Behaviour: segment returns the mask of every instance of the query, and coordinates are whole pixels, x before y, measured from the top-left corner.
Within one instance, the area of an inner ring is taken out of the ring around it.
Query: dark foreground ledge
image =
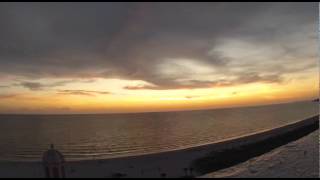
[[[227,168],[246,161],[254,157],[259,156],[272,150],[276,148],[289,143],[307,135],[318,129],[319,129],[319,116],[315,116],[308,119],[284,126],[267,131],[252,135],[246,136],[221,143],[221,147],[217,144],[213,151],[206,156],[193,161],[192,166],[196,172],[197,175],[201,175]]]

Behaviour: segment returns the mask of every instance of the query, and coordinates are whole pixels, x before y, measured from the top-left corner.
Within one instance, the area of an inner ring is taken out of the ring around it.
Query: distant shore
[[[162,153],[112,159],[72,162],[66,163],[66,169],[67,177],[73,178],[76,177],[100,177],[100,178],[115,177],[196,177],[236,165],[247,160],[261,155],[281,146],[305,136],[313,132],[319,128],[319,116],[315,116],[307,119],[269,130],[235,138],[233,138],[210,144],[202,146]],[[45,177],[41,163],[13,162],[0,162],[0,177]]]

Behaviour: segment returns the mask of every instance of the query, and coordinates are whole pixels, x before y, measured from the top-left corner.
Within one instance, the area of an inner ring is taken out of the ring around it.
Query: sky
[[[85,3],[10,3],[0,2],[0,113],[109,113],[163,111],[218,108],[279,103],[312,99],[318,97],[319,79],[317,45],[318,3],[169,3],[113,3],[109,2]]]

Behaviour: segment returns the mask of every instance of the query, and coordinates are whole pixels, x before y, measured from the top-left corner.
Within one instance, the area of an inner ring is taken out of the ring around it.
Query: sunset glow
[[[277,103],[311,99],[317,97],[317,91],[318,87],[316,83],[318,78],[309,78],[305,79],[301,78],[300,80],[293,80],[279,84],[255,83],[226,87],[195,89],[161,90],[125,90],[121,89],[122,80],[118,80],[96,79],[92,82],[70,84],[63,87],[63,91],[58,88],[47,90],[40,90],[35,92],[21,88],[9,88],[9,91],[14,94],[2,95],[0,105],[2,112],[43,113],[95,113],[128,112],[159,111],[185,110],[242,106]],[[133,84],[137,82],[133,82],[128,81],[128,84]]]
[[[1,14],[0,25],[5,28],[0,31],[1,44],[0,49],[0,113],[43,113],[47,114],[66,113],[110,113],[164,111],[186,110],[258,105],[293,101],[310,100],[318,97],[319,79],[317,60],[316,11],[307,10],[315,7],[293,4],[264,4],[270,8],[256,4],[234,6],[230,3],[226,6],[218,3],[214,5],[196,4],[173,4],[175,5],[142,3],[124,4],[91,4],[87,6],[80,3],[71,7],[80,16],[72,16],[69,4],[44,4],[38,5],[30,3],[20,7],[10,3],[1,5],[0,10]],[[174,14],[177,8],[185,9],[178,16]],[[231,13],[236,8],[237,14]],[[215,26],[218,21],[219,27]],[[260,23],[262,18],[264,23]],[[191,19],[190,14],[194,15]]]

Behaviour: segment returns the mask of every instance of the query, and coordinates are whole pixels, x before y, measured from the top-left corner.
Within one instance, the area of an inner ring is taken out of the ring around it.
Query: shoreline
[[[232,163],[226,161],[228,166],[221,166],[220,164],[218,169],[216,165],[211,165],[206,168],[198,164],[201,160],[208,163],[212,156],[218,153],[226,153],[228,154],[219,154],[229,158],[228,153],[241,150],[246,149],[246,146],[259,149],[256,145],[264,141],[281,136],[292,136],[292,131],[296,134],[301,134],[297,137],[286,141],[282,141],[270,149],[267,149],[267,152],[300,138],[310,133],[319,128],[319,115],[269,130],[234,138],[227,139],[222,141],[200,146],[158,153],[108,159],[102,160],[91,160],[67,162],[66,169],[67,177],[152,177],[175,177],[198,176],[211,172],[238,164],[244,161],[243,158],[240,162],[236,157],[232,158],[237,160]],[[19,176],[24,177],[44,177],[44,173],[40,162],[0,162],[0,177],[15,177]],[[249,159],[261,155],[250,152],[247,157]],[[18,173],[10,174],[10,172],[20,172]]]
[[[249,137],[243,139],[236,145],[234,144],[227,148],[223,149],[217,149],[213,151],[205,157],[198,159],[192,164],[201,175],[231,167],[244,162],[252,158],[260,156],[269,152],[277,148],[300,139],[319,129],[319,116],[315,116],[306,120],[286,126],[261,133],[255,136]]]
[[[319,115],[315,115],[302,120],[299,120],[283,125],[246,134],[234,137],[226,138],[208,143],[198,144],[199,145],[186,146],[179,148],[155,152],[124,155],[121,155],[113,157],[101,159],[96,159],[74,160],[66,160],[70,163],[79,163],[97,161],[105,161],[116,160],[126,158],[135,158],[152,156],[161,155],[165,155],[173,153],[178,153],[182,151],[195,151],[203,149],[224,149],[228,148],[228,146],[232,146],[236,147],[241,145],[247,141],[250,143],[254,143],[254,142],[269,138],[273,136],[277,136],[277,134],[281,134],[286,132],[277,132],[280,131],[286,131],[292,128],[300,128],[300,126],[304,126],[320,120],[315,117],[319,117]],[[17,160],[0,160],[0,163],[41,163],[40,160],[15,161]]]
[[[264,177],[273,178],[319,178],[319,129],[310,134],[295,141],[282,146],[260,156],[251,159],[243,163],[224,169],[213,172],[200,177],[201,178],[266,178]]]

